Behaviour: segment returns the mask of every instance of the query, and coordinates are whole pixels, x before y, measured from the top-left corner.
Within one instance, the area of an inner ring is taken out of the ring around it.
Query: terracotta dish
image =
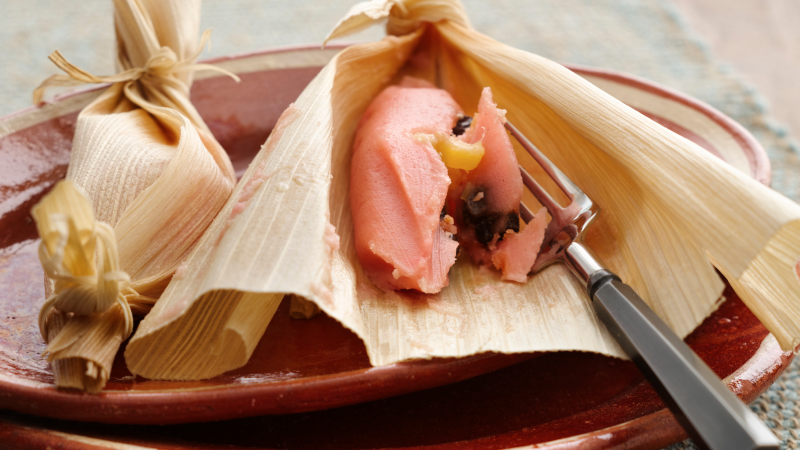
[[[42,272],[36,255],[37,235],[28,211],[66,173],[77,112],[100,93],[100,88],[91,88],[0,119],[0,382],[0,407],[12,411],[0,412],[0,440],[12,447],[94,448],[107,440],[158,448],[216,448],[221,445],[264,448],[507,448],[535,444],[547,449],[579,448],[658,448],[684,438],[683,432],[632,363],[591,354],[569,353],[507,355],[485,354],[463,359],[437,359],[370,368],[362,341],[332,319],[290,320],[285,300],[247,366],[211,380],[192,382],[158,382],[130,376],[120,353],[105,391],[98,396],[54,389],[49,365],[40,357],[44,346],[37,327],[37,312],[43,300]],[[211,61],[240,74],[241,84],[219,76],[197,77],[191,97],[207,124],[230,154],[238,174],[242,174],[282,112],[341,47],[324,49],[305,47],[262,52]],[[764,150],[746,130],[708,105],[653,83],[626,74],[572,66],[572,70],[638,110],[762,182],[769,182],[769,164]],[[775,340],[729,288],[719,308],[686,341],[746,402],[757,398],[789,364],[793,354],[781,352]],[[55,419],[112,424],[141,424],[137,426],[70,422]],[[185,424],[156,427],[147,424]],[[224,420],[213,424],[190,423]]]

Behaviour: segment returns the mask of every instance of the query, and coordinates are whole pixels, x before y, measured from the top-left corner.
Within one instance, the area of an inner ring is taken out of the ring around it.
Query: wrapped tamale
[[[143,315],[148,312],[228,198],[236,181],[231,162],[188,99],[194,71],[208,67],[194,63],[209,33],[199,40],[200,0],[114,0],[119,74],[105,77],[94,76],[72,65],[57,51],[50,57],[66,74],[48,78],[35,93],[37,103],[47,86],[107,82],[112,85],[79,114],[66,178],[33,209],[42,241],[39,255],[45,270],[47,299],[40,313],[40,326],[58,386],[96,392],[104,387],[120,344],[133,332],[133,314]]]
[[[499,274],[460,257],[449,273],[449,285],[436,294],[381,290],[370,281],[356,256],[349,190],[355,130],[367,106],[384,89],[410,74],[443,88],[464,108],[477,104],[482,88],[489,87],[499,108],[539,149],[600,206],[602,212],[587,237],[587,244],[681,336],[686,336],[717,308],[724,285],[717,268],[786,351],[800,344],[800,287],[794,267],[800,254],[800,210],[799,206],[617,100],[557,63],[497,42],[473,30],[458,0],[376,0],[356,5],[329,36],[338,38],[384,20],[389,36],[381,41],[347,47],[327,65],[283,116],[223,210],[189,258],[185,278],[174,279],[128,345],[125,358],[131,371],[149,378],[208,378],[244,364],[266,325],[242,318],[260,302],[266,318],[282,294],[289,293],[312,303],[363,339],[372,365],[385,365],[413,358],[458,357],[482,352],[587,351],[624,358],[622,350],[597,318],[583,288],[564,265],[552,265],[521,283],[502,281]],[[178,340],[199,323],[207,331],[191,340]],[[532,160],[517,156],[529,172],[536,172]],[[219,349],[235,343],[236,357]],[[295,312],[309,311],[308,304],[298,304]],[[238,298],[235,308],[223,298]]]

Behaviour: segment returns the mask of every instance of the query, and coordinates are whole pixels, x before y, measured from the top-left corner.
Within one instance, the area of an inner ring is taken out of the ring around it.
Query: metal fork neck
[[[613,274],[606,269],[592,251],[578,240],[569,244],[563,251],[563,257],[566,263],[584,285],[588,288],[597,281],[597,276],[606,273]]]

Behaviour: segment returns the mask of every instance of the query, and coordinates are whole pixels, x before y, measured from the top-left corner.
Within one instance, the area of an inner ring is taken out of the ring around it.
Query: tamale
[[[33,210],[42,239],[40,258],[45,269],[48,299],[40,312],[40,326],[58,386],[97,392],[104,387],[120,343],[133,332],[133,314],[146,315],[230,194],[236,181],[231,162],[188,99],[194,70],[209,68],[194,62],[208,37],[208,31],[198,43],[200,0],[114,0],[120,74],[106,77],[93,76],[70,64],[58,51],[50,59],[68,74],[48,78],[33,95],[38,103],[47,86],[110,82],[112,86],[79,113],[67,177]]]
[[[635,290],[681,336],[686,336],[716,308],[724,285],[715,269],[719,269],[786,351],[800,344],[800,287],[794,269],[800,250],[800,207],[619,101],[558,64],[541,57],[503,45],[473,30],[458,0],[376,0],[356,5],[329,36],[334,39],[386,19],[389,37],[377,42],[352,46],[342,51],[321,71],[279,123],[279,133],[271,137],[236,189],[243,193],[251,179],[261,180],[246,206],[228,222],[238,203],[234,194],[190,258],[186,278],[172,281],[155,308],[161,312],[186,303],[183,314],[169,322],[147,317],[125,351],[131,372],[156,378],[209,377],[244,364],[247,360],[210,362],[201,374],[169,365],[170,360],[193,361],[209,355],[217,345],[204,336],[171,343],[210,311],[222,311],[227,303],[212,306],[213,297],[236,292],[273,301],[285,292],[312,302],[363,339],[372,365],[385,365],[412,358],[457,357],[483,352],[588,351],[624,358],[621,348],[598,320],[582,287],[563,265],[553,265],[521,284],[502,282],[497,274],[460,259],[450,272],[450,285],[435,295],[380,291],[365,276],[355,253],[349,199],[349,176],[355,127],[370,101],[384,88],[406,74],[424,78],[447,90],[460,105],[476,105],[482,86],[491,87],[498,107],[508,110],[508,118],[601,207],[602,212],[586,240],[605,263]],[[206,331],[219,336],[234,330],[248,347],[263,323],[240,324],[223,318]],[[531,162],[518,154],[521,163],[532,172]],[[298,299],[295,314],[308,306]]]

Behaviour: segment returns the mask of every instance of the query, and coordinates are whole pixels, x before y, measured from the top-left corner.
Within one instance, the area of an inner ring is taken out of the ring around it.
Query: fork
[[[533,266],[533,273],[555,262],[565,262],[585,286],[596,313],[655,390],[693,441],[703,449],[726,450],[779,449],[779,441],[748,407],[726,387],[710,368],[650,309],[631,287],[622,282],[619,277],[606,268],[584,243],[585,232],[599,213],[599,207],[567,177],[508,120],[504,125],[515,138],[531,155],[572,202],[564,208],[520,166],[523,183],[547,210],[552,218],[545,231],[543,249]],[[520,203],[520,216],[529,223],[534,216],[529,208]]]

